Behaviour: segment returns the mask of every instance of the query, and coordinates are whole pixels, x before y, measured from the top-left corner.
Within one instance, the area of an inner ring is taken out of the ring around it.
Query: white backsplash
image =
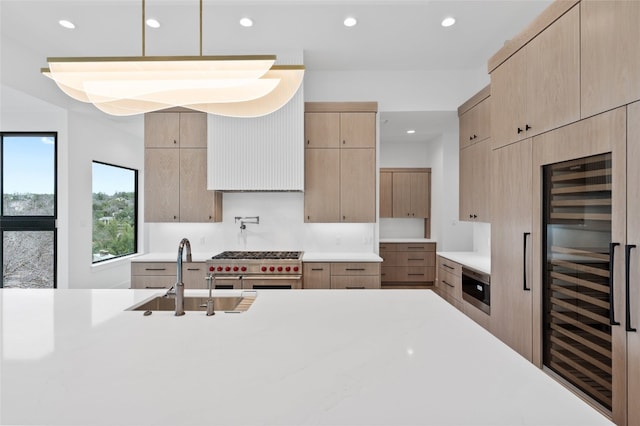
[[[491,256],[491,225],[488,223],[482,223],[478,222],[473,224],[473,251],[487,256]]]
[[[267,192],[261,193],[245,192],[243,193],[225,193],[223,203],[223,222],[210,224],[206,223],[149,223],[145,225],[145,252],[172,252],[176,250],[180,240],[185,237],[190,240],[193,252],[200,253],[212,253],[227,250],[302,250],[308,252],[373,252],[375,245],[375,224],[336,223],[332,224],[304,223],[304,194],[293,192],[271,193]],[[240,231],[240,223],[235,223],[235,216],[251,217],[259,216],[260,224],[247,224],[244,231]]]

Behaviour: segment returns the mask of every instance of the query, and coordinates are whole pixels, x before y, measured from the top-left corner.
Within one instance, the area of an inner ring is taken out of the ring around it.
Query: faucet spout
[[[179,243],[176,267],[177,271],[176,273],[177,279],[175,287],[175,316],[181,316],[185,314],[184,307],[184,287],[182,271],[183,255],[184,248],[186,245],[186,262],[192,262],[191,246],[189,241],[187,238],[183,238]]]

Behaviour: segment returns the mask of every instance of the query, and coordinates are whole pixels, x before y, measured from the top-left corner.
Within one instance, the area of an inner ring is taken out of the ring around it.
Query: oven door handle
[[[244,276],[240,277],[240,279],[245,280],[299,280],[303,277],[300,275],[270,275],[262,276],[264,275],[260,275],[258,276]]]

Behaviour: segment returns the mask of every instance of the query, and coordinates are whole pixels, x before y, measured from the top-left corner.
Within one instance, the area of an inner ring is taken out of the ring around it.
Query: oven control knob
[[[283,268],[284,267],[280,266],[276,269],[280,272],[282,272]]]
[[[288,272],[292,269],[290,268],[292,267],[288,266],[284,269]]]
[[[272,272],[276,269],[272,266],[270,268],[269,266],[269,271]]]
[[[240,269],[239,268],[238,266],[234,266],[233,269],[234,272],[236,272]]]
[[[293,266],[293,271],[296,272],[299,270],[299,267],[295,266],[294,268]]]
[[[231,269],[229,266],[226,266],[225,269],[225,271],[229,272]]]
[[[242,272],[244,272],[248,269],[247,268],[246,266],[242,266],[241,269]]]
[[[217,271],[222,271],[223,270],[222,266],[218,266],[217,269]]]
[[[267,271],[267,267],[266,266],[262,266],[261,269],[262,272],[266,272]]]
[[[210,266],[209,269],[210,272],[212,272],[216,269],[212,266]]]

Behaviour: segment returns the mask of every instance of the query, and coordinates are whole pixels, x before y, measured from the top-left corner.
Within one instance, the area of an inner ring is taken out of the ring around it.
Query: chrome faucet
[[[192,262],[192,258],[190,242],[187,238],[183,238],[179,244],[178,250],[177,261],[177,281],[175,285],[175,316],[181,316],[185,314],[184,307],[184,287],[182,275],[183,251],[185,244],[187,249],[186,262]]]

